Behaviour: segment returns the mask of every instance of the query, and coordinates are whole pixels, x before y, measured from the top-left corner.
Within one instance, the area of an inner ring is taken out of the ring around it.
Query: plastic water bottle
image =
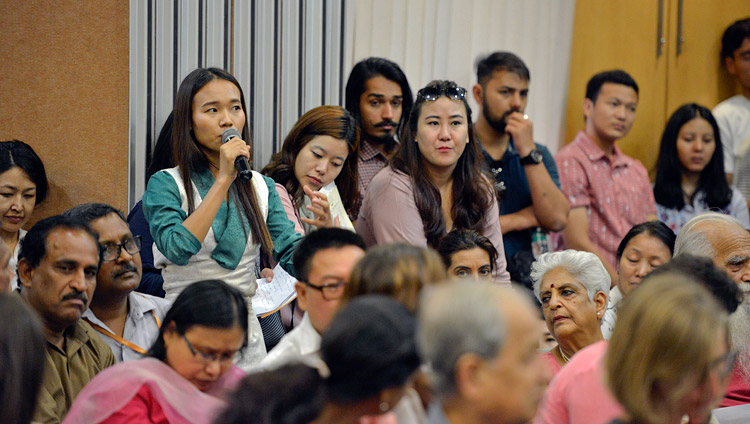
[[[549,243],[547,235],[541,227],[536,227],[532,235],[532,239],[531,242],[532,252],[534,259],[538,259],[538,257],[545,253],[549,252]]]

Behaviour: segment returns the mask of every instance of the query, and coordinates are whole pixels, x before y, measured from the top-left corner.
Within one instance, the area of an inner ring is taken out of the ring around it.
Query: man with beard
[[[720,406],[724,407],[750,403],[750,233],[733,217],[718,213],[705,213],[688,221],[677,236],[674,253],[676,256],[684,253],[711,258],[716,266],[726,271],[739,286],[744,295],[743,300],[736,312],[730,315],[730,327],[733,349],[738,353],[737,362],[732,373],[725,397]]]
[[[477,62],[477,82],[472,91],[480,110],[475,126],[475,133],[482,146],[485,167],[494,177],[500,200],[500,220],[507,263],[512,280],[523,283],[530,287],[529,272],[534,258],[532,254],[532,236],[536,228],[552,231],[560,231],[565,227],[569,210],[569,205],[560,187],[557,169],[553,158],[545,146],[534,142],[532,121],[524,113],[528,96],[530,77],[529,70],[519,57],[509,52],[495,52]]]
[[[96,277],[97,283],[95,292],[88,310],[84,312],[83,317],[100,335],[103,341],[109,345],[118,362],[141,358],[158,336],[160,324],[169,307],[169,302],[162,298],[135,292],[141,278],[142,266],[139,252],[141,245],[140,236],[134,237],[129,228],[126,219],[120,211],[109,205],[98,203],[90,203],[77,206],[67,211],[65,215],[86,222],[98,235],[98,241],[102,248],[102,262]]]
[[[58,423],[62,421],[76,396],[96,374],[115,363],[114,357],[109,347],[100,339],[89,325],[80,319],[96,287],[96,278],[100,257],[96,237],[84,223],[69,217],[55,216],[40,221],[30,229],[21,244],[18,266],[21,295],[40,316],[46,340],[46,365],[33,422]]]
[[[405,75],[396,63],[383,58],[371,57],[356,64],[350,73],[345,90],[346,96],[345,107],[358,121],[361,140],[358,161],[358,188],[360,196],[359,203],[360,207],[370,181],[384,166],[395,151],[398,144],[398,134],[408,118],[413,102],[412,92]]]

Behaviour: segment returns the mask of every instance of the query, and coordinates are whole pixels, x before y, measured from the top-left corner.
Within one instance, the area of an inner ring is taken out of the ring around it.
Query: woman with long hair
[[[17,260],[20,247],[19,241],[23,239],[26,233],[23,228],[28,222],[36,206],[43,202],[48,192],[48,183],[44,166],[40,158],[30,146],[24,142],[17,140],[0,142],[0,238],[9,248],[12,253],[9,260],[9,265],[12,272],[11,281],[12,290],[18,287],[15,274],[17,266]]]
[[[492,278],[492,276],[498,253],[489,239],[472,230],[453,230],[443,238],[437,248],[450,275],[461,277],[486,278]]]
[[[724,168],[723,151],[718,124],[709,109],[691,102],[680,107],[671,116],[663,132],[659,156],[657,160],[654,193],[657,206],[657,217],[677,234],[684,224],[693,217],[712,210],[733,216],[738,219],[745,228],[750,228],[750,215],[747,204],[741,193],[727,183]]]
[[[154,253],[155,265],[162,269],[163,287],[168,300],[174,299],[185,287],[198,280],[218,278],[241,290],[249,304],[257,285],[261,256],[271,256],[293,275],[291,256],[300,236],[287,216],[276,191],[274,181],[253,171],[249,182],[239,178],[234,162],[240,158],[250,159],[250,134],[244,96],[237,80],[226,71],[215,68],[199,68],[190,73],[181,84],[175,99],[172,135],[172,150],[176,167],[157,172],[150,179],[143,200],[143,209],[157,248]],[[244,365],[256,364],[266,353],[258,320],[251,309],[249,313],[249,346]],[[238,130],[242,135],[222,143],[222,134],[229,129]]]
[[[370,183],[357,223],[357,230],[369,245],[401,241],[435,248],[443,236],[452,229],[472,229],[490,239],[498,252],[494,276],[496,280],[509,284],[501,233],[497,201],[493,187],[487,178],[482,175],[479,161],[480,151],[473,134],[471,111],[466,99],[466,90],[449,81],[433,81],[419,91],[409,117],[408,125],[403,132],[399,149],[391,161]]]
[[[357,185],[357,158],[359,150],[359,136],[356,122],[350,113],[340,106],[319,106],[305,113],[297,122],[286,137],[280,152],[275,154],[261,172],[275,181],[277,190],[291,221],[300,223],[306,233],[321,227],[334,225],[353,230],[353,226],[348,216],[358,210],[359,196]]]
[[[234,388],[246,374],[232,363],[247,346],[247,309],[243,293],[220,280],[207,280],[194,283],[179,295],[163,320],[158,338],[151,347],[146,358],[123,362],[105,370],[90,381],[77,397],[66,417],[65,423],[173,423],[211,423],[215,415],[225,404],[223,400],[227,391]]]

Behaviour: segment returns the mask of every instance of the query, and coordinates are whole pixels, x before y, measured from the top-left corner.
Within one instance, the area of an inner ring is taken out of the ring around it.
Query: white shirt
[[[12,255],[10,256],[9,261],[9,266],[12,271],[11,282],[11,291],[16,291],[19,286],[19,282],[17,276],[17,271],[18,257],[20,250],[21,242],[25,236],[28,231],[21,229],[19,231],[19,238]]]
[[[618,309],[623,297],[618,286],[616,286],[610,290],[607,307],[601,325],[602,334],[605,340],[610,340],[616,323]]]
[[[159,329],[156,318],[160,324],[172,304],[165,299],[137,292],[130,292],[128,296],[128,312],[122,338],[147,351],[158,337]],[[101,340],[108,344],[118,362],[139,359],[144,356],[94,328]],[[91,310],[87,308],[82,317],[112,333],[115,333],[106,324],[97,318]]]
[[[723,148],[724,158],[725,172],[734,174],[736,170],[735,163],[738,157],[738,150],[741,145],[750,135],[750,99],[749,99],[740,94],[732,97],[718,104],[713,110],[713,114],[718,124],[720,131],[720,135]]]
[[[268,354],[253,371],[264,370],[272,370],[293,362],[304,362],[312,366],[320,359],[320,354],[321,336],[313,326],[307,313],[305,313],[302,320],[298,326],[284,336],[279,342]]]

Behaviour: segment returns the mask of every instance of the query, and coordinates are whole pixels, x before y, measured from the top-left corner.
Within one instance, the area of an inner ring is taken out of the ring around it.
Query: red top
[[[145,423],[162,424],[170,424],[161,406],[154,397],[150,389],[144,384],[133,398],[126,405],[106,419],[102,423],[113,424]]]
[[[750,403],[750,379],[743,375],[738,366],[736,366],[730,376],[730,380],[727,387],[726,394],[719,407],[726,407],[746,404]]]

